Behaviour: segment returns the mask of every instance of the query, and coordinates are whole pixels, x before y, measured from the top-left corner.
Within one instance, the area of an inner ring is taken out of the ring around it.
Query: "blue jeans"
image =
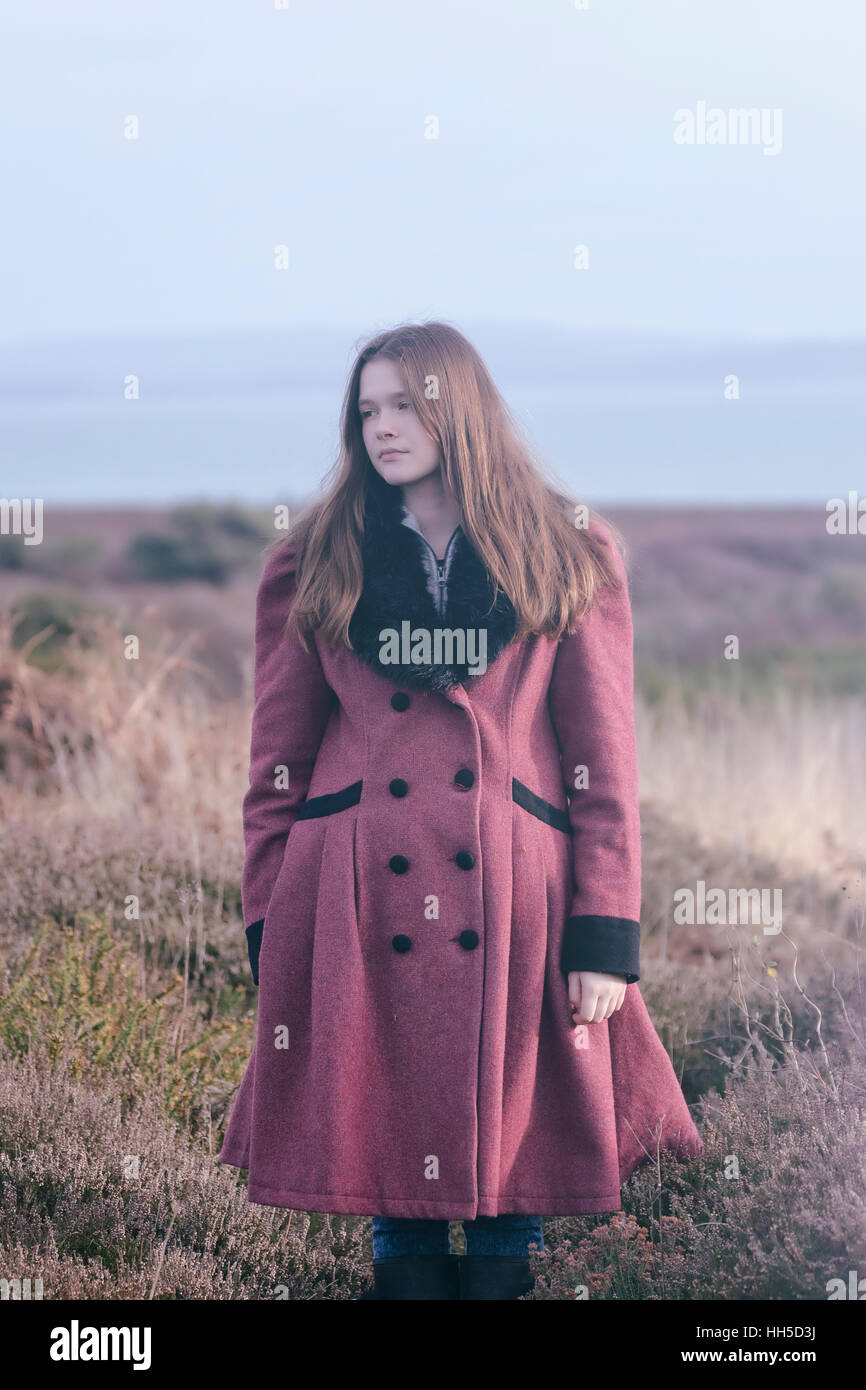
[[[373,1254],[375,1259],[409,1255],[437,1255],[451,1253],[449,1222],[444,1219],[393,1218],[373,1216]],[[528,1244],[533,1241],[541,1252],[544,1247],[542,1218],[520,1214],[504,1214],[494,1217],[480,1216],[473,1220],[463,1221],[467,1255],[528,1255]]]

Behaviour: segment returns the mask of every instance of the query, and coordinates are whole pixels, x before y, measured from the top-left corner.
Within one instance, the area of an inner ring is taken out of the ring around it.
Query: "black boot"
[[[471,1255],[462,1257],[460,1268],[460,1301],[499,1300],[514,1300],[533,1289],[535,1280],[530,1271],[530,1259],[524,1256],[485,1256]]]
[[[414,1255],[389,1257],[373,1260],[374,1286],[360,1296],[362,1300],[374,1301],[411,1300],[460,1300],[460,1290],[457,1255],[444,1255]]]

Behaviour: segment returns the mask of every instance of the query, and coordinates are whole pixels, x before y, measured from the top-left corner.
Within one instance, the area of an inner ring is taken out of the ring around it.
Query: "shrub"
[[[41,1279],[45,1299],[287,1299],[311,1301],[356,1299],[369,1280],[369,1219],[318,1217],[250,1203],[235,1171],[219,1164],[206,1137],[193,1141],[164,1117],[158,1100],[146,1091],[130,1099],[110,1077],[91,1083],[77,1078],[71,1058],[59,1059],[51,1070],[31,1056],[4,1057],[0,1069],[0,1263],[6,1277]]]
[[[638,1170],[623,1190],[623,1211],[599,1223],[598,1218],[562,1219],[549,1223],[546,1252],[535,1259],[537,1299],[826,1300],[829,1281],[866,1268],[866,1148],[863,1144],[865,1072],[860,1048],[836,1057],[829,1068],[807,1053],[794,1054],[780,1067],[759,1044],[743,1066],[733,1069],[723,1095],[707,1095],[699,1107],[704,1150],[700,1157],[682,1166],[666,1155]]]
[[[96,643],[95,624],[103,611],[98,607],[59,593],[34,593],[19,597],[10,606],[12,648],[17,651],[26,651],[27,663],[49,672],[56,671],[64,664],[68,648],[74,638],[78,649],[89,649]]]
[[[140,580],[173,583],[183,580],[195,579],[219,585],[226,583],[229,576],[229,567],[225,560],[213,552],[206,543],[169,535],[141,533],[132,540],[128,552],[128,562],[134,577]]]
[[[0,536],[0,570],[16,571],[24,569],[28,558],[28,551],[30,547],[25,546],[22,540],[12,536]]]
[[[257,556],[268,534],[253,516],[237,505],[218,506],[206,501],[178,505],[169,512],[169,530],[161,533],[141,533],[134,538],[127,552],[127,565],[134,577],[144,580],[171,583],[193,579],[219,585],[226,584],[233,574]]]
[[[0,1040],[10,1054],[43,1056],[50,1067],[63,1061],[76,1079],[110,1077],[124,1102],[146,1091],[160,1098],[164,1114],[187,1124],[191,1130],[210,1120],[212,1104],[226,1101],[242,1073],[251,1045],[249,1030],[225,1009],[223,1016],[189,990],[187,979],[177,972],[150,973],[155,982],[149,983],[141,950],[111,933],[103,921],[81,912],[72,926],[61,927],[46,919],[27,953],[7,966],[5,988],[0,998]]]

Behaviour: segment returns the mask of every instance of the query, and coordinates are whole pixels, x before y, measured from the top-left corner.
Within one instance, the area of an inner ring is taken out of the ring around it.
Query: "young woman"
[[[251,967],[260,991],[257,1038],[219,1159],[249,1170],[249,1200],[304,1210],[373,1214],[374,1298],[515,1299],[530,1286],[528,1246],[543,1247],[541,1216],[618,1211],[621,1184],[639,1163],[665,1147],[686,1158],[701,1147],[689,1110],[639,992],[640,835],[633,707],[632,625],[624,566],[612,531],[543,480],[475,348],[449,325],[428,322],[381,333],[362,349],[349,379],[342,415],[342,454],[329,489],[267,556],[257,600],[255,688],[242,893]],[[463,1219],[467,1253],[458,1263],[448,1247],[448,1220]]]

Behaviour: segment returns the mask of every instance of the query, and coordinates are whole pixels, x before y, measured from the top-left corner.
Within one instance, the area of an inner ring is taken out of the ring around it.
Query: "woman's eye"
[[[361,419],[365,419],[371,416],[374,412],[370,409],[362,409],[360,412]],[[402,408],[411,409],[411,402],[407,400],[400,402],[398,408]]]

